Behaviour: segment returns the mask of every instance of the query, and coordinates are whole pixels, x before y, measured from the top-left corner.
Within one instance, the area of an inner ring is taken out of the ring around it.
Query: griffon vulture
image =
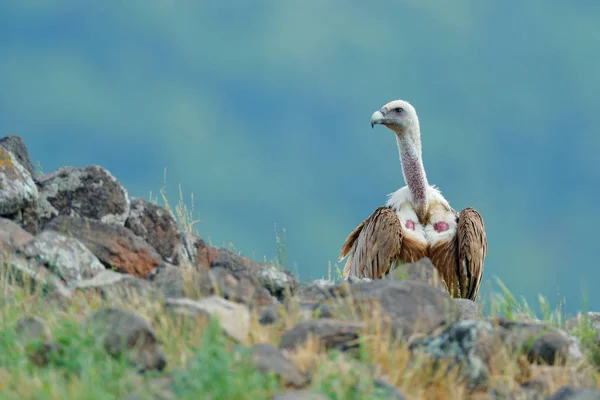
[[[406,185],[390,195],[385,206],[379,207],[348,236],[341,250],[339,262],[348,256],[343,272],[344,280],[351,276],[375,279],[382,278],[400,264],[417,261],[426,256],[430,258],[444,280],[452,296],[475,300],[478,294],[487,250],[486,232],[482,218],[474,208],[468,207],[459,213],[454,210],[436,187],[429,185],[423,165],[419,121],[414,107],[406,101],[393,100],[371,115],[371,126],[382,124],[395,133],[403,174]]]

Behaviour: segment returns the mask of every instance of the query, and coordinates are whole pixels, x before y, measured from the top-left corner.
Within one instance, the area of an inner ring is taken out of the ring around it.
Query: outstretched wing
[[[350,234],[342,247],[339,260],[340,262],[346,255],[350,255],[345,265],[343,275],[345,280],[351,275],[374,279],[380,278],[389,270],[391,262],[396,260],[400,255],[402,240],[402,230],[400,221],[395,212],[390,207],[379,207]]]
[[[460,284],[460,289],[461,297],[476,300],[481,282],[484,265],[484,260],[487,254],[487,242],[485,228],[483,220],[480,214],[473,208],[467,206],[460,214],[458,220],[457,234],[458,258],[458,276]]]

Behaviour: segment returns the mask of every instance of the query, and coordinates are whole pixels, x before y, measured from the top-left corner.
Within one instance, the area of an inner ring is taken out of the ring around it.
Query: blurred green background
[[[422,1],[374,2],[330,0],[292,1],[211,1],[157,0],[97,1],[3,1],[0,16],[0,135],[18,134],[25,140],[34,164],[39,161],[46,173],[64,165],[81,166],[100,164],[112,172],[136,198],[159,194],[166,167],[168,200],[178,202],[180,184],[188,207],[193,192],[198,233],[216,245],[233,245],[244,254],[257,259],[276,257],[275,230],[286,230],[288,268],[297,270],[302,281],[327,276],[328,261],[334,263],[347,234],[385,200],[387,194],[404,185],[395,141],[389,130],[369,128],[369,115],[391,99],[402,98],[414,103],[421,121],[424,161],[430,183],[438,185],[456,210],[473,205],[484,216],[489,244],[482,296],[495,288],[491,277],[498,276],[515,293],[535,303],[539,293],[554,303],[566,296],[565,310],[572,312],[585,306],[600,310],[600,295],[593,289],[600,276],[595,259],[600,218],[596,202],[600,170],[596,155],[600,147],[600,2],[594,0],[571,2],[527,1]]]

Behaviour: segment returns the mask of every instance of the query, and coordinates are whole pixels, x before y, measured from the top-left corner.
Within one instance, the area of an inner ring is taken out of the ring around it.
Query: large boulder
[[[116,357],[123,356],[141,372],[149,370],[161,370],[168,364],[162,347],[158,342],[155,330],[145,318],[133,312],[117,308],[102,308],[88,317],[85,322],[85,327],[93,332],[98,342],[102,344],[109,354]]]
[[[28,242],[19,249],[19,253],[28,258],[34,258],[48,269],[68,284],[74,281],[91,278],[100,272],[106,269],[95,256],[78,240],[72,237],[63,236],[56,232],[52,231],[44,231]]]
[[[211,296],[196,300],[184,298],[171,298],[166,300],[166,306],[171,312],[184,318],[188,317],[205,319],[210,318],[216,318],[224,332],[227,336],[236,341],[241,342],[245,340],[249,333],[251,321],[250,313],[247,307],[241,304],[235,303],[218,296]]]
[[[73,282],[68,288],[76,293],[89,293],[93,292],[99,294],[106,299],[122,300],[126,298],[134,298],[139,299],[152,298],[156,298],[158,291],[147,281],[128,274],[119,273],[107,269],[97,274],[92,278]]]
[[[21,165],[15,155],[2,146],[0,146],[0,216],[6,217],[17,221],[29,231],[35,231],[36,227],[35,221],[31,220],[31,216],[36,206],[39,194],[38,189],[31,175],[25,167]]]
[[[130,201],[128,192],[108,170],[100,166],[92,165],[84,168],[68,167],[61,167],[57,171],[38,177],[40,196],[37,213],[42,227],[58,215],[76,217],[84,217],[100,221],[107,224],[123,226],[129,215],[130,207]]]
[[[297,388],[302,388],[306,386],[310,383],[310,377],[300,371],[298,367],[293,363],[283,354],[282,350],[267,344],[256,344],[250,348],[250,359],[254,366],[260,371],[264,373],[272,373],[279,377],[281,381],[285,386],[289,386]]]
[[[47,269],[36,258],[27,258],[22,255],[16,253],[12,253],[4,258],[0,264],[0,274],[10,285],[17,285],[29,289],[30,293],[40,292],[45,295],[50,295],[58,299],[67,299],[71,298],[71,292],[63,283],[61,279]]]
[[[262,307],[274,305],[278,301],[264,288],[256,285],[247,278],[237,278],[222,268],[216,267],[209,270],[197,270],[193,268],[179,267],[163,263],[152,272],[148,278],[166,297],[180,297],[197,298],[209,295],[218,295],[231,301],[247,304],[251,307]]]
[[[177,255],[177,265],[184,265],[191,264],[199,271],[206,271],[216,268],[221,268],[240,281],[249,280],[256,286],[267,289],[270,294],[280,300],[295,294],[300,287],[299,280],[288,272],[277,268],[273,264],[262,262],[255,262],[246,257],[223,248],[218,248],[209,245],[202,239],[189,233],[183,233],[182,237],[184,250]]]
[[[299,346],[306,344],[310,338],[316,339],[321,347],[326,350],[333,350],[357,352],[359,347],[359,338],[366,328],[366,323],[358,322],[341,321],[333,319],[320,319],[301,322],[283,334],[280,341],[279,347],[288,350],[292,350]]]
[[[130,274],[145,279],[162,261],[160,254],[141,238],[132,233],[129,229],[119,225],[103,223],[97,220],[78,217],[58,216],[46,225],[46,230],[52,230],[64,235],[76,237],[80,241],[102,262],[106,268],[114,269],[118,272]]]
[[[166,262],[173,264],[180,257],[180,253],[184,251],[181,236],[178,229],[178,225],[174,217],[170,211],[153,203],[137,198],[132,201],[129,216],[125,222],[125,227],[129,229],[135,234],[143,239],[156,249],[156,250]]]
[[[18,224],[6,218],[0,218],[0,258],[4,258],[8,254],[13,252],[33,239],[34,236],[30,233],[26,231]]]
[[[566,364],[578,364],[584,359],[581,350],[576,342],[571,340],[564,331],[546,326],[538,323],[529,323],[509,321],[504,319],[495,320],[461,320],[447,327],[441,332],[435,335],[414,340],[410,344],[410,350],[417,352],[423,352],[432,357],[435,361],[444,360],[458,366],[469,387],[474,388],[488,383],[492,360],[500,354],[523,354],[530,363],[562,366]]]
[[[321,301],[320,308],[326,305],[329,312],[336,318],[372,318],[376,316],[391,327],[394,334],[398,337],[408,338],[415,334],[422,335],[430,333],[437,328],[456,321],[460,317],[457,307],[446,291],[421,281],[411,280],[382,279],[371,281],[359,281],[355,283],[344,282],[327,288],[328,299]]]
[[[10,135],[0,139],[0,146],[9,151],[14,155],[16,159],[29,173],[34,180],[36,176],[34,168],[30,160],[28,150],[25,144],[22,139],[18,136],[14,135]]]

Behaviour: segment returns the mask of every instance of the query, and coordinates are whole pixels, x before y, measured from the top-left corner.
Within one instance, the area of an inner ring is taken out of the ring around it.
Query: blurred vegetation
[[[186,200],[192,194],[200,221],[194,227],[215,245],[234,243],[242,253],[258,259],[277,255],[272,226],[286,230],[286,264],[304,279],[326,276],[347,234],[403,182],[393,136],[381,129],[371,130],[367,122],[372,111],[393,98],[404,98],[415,104],[421,120],[425,166],[431,183],[438,185],[456,209],[473,206],[484,216],[490,248],[483,280],[498,276],[514,291],[531,301],[541,292],[554,304],[566,296],[565,310],[581,309],[585,291],[590,309],[600,309],[600,296],[590,283],[600,279],[593,251],[600,216],[595,207],[600,169],[597,163],[600,79],[600,3],[591,0],[575,2],[477,2],[461,0],[446,4],[430,0],[377,4],[355,1],[326,0],[299,2],[132,1],[116,4],[68,0],[59,2],[8,2],[0,15],[0,88],[0,134],[19,134],[27,144],[34,164],[39,160],[47,173],[63,165],[99,164],[110,170],[136,197],[146,197],[168,168],[168,195],[176,197],[180,183]]]

